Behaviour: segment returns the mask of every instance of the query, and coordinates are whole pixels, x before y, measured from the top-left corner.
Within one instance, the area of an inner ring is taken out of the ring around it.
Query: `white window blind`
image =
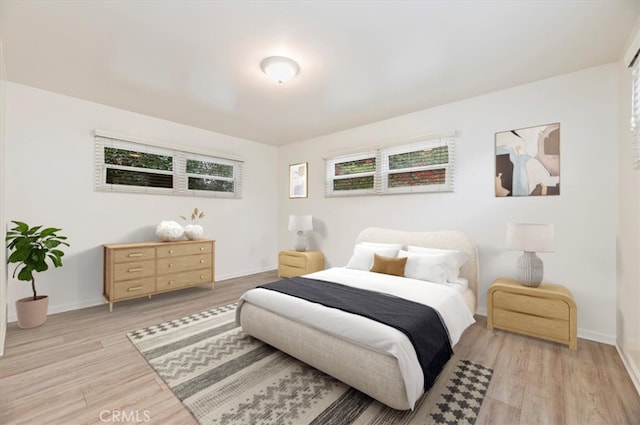
[[[95,170],[94,183],[96,191],[108,191],[163,194],[185,196],[241,198],[242,189],[242,162],[234,160],[130,141],[104,135],[96,130],[95,143]]]
[[[640,70],[637,59],[632,69],[632,103],[631,126],[632,135],[633,139],[632,144],[632,153],[633,167],[636,169],[640,169]]]
[[[440,138],[430,138],[408,144],[382,148],[354,154],[331,157],[326,160],[326,196],[380,195],[399,193],[416,193],[453,191],[454,185],[455,144],[454,137],[444,137]]]
[[[368,151],[359,153],[339,156],[333,158],[327,159],[326,165],[327,169],[326,192],[327,196],[347,196],[371,194],[376,193],[376,178],[378,158],[377,159],[378,151]]]

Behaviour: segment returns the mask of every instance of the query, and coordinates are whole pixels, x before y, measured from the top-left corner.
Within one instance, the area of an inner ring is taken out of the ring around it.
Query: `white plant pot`
[[[186,237],[190,240],[197,240],[202,239],[203,231],[203,230],[202,226],[195,224],[189,224],[191,225],[186,225],[184,228],[184,233]]]

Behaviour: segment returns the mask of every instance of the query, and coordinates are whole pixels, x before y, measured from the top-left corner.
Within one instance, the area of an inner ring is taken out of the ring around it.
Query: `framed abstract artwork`
[[[560,194],[560,123],[543,125],[495,133],[495,197],[524,196],[547,196]]]
[[[308,162],[292,164],[289,167],[289,198],[307,198],[308,184],[307,180]]]

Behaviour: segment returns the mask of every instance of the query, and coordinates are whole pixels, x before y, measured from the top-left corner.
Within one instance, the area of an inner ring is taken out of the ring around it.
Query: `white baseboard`
[[[104,298],[102,297],[76,303],[54,306],[50,304],[48,314],[53,314],[76,310],[95,306],[105,304]],[[254,274],[277,270],[277,266],[273,266],[244,272],[241,273],[216,276],[216,282],[247,276]],[[17,318],[15,312],[12,312],[8,317],[8,323],[16,322]],[[2,355],[1,346],[0,348],[0,355]],[[4,335],[0,335],[1,338]]]
[[[629,360],[630,356],[627,355],[626,351],[621,349],[616,342],[615,346],[630,377],[638,394],[640,395],[640,370],[636,367],[635,363]]]

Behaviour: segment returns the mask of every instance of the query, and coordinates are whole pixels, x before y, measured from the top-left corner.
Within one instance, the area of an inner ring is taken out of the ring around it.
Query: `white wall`
[[[299,213],[312,214],[318,229],[310,235],[310,248],[324,251],[329,266],[341,266],[348,261],[355,237],[366,226],[377,226],[419,231],[457,229],[469,233],[479,244],[481,271],[479,311],[486,314],[486,291],[493,280],[500,276],[515,277],[515,262],[520,253],[503,249],[507,222],[530,222],[553,223],[556,229],[556,252],[540,254],[545,263],[545,281],[566,285],[577,301],[579,336],[612,343],[615,336],[616,244],[617,160],[617,65],[610,64],[434,108],[286,146],[280,149],[279,228],[279,249],[291,248],[293,234],[287,230],[287,215]],[[462,131],[457,147],[456,192],[375,197],[326,198],[324,194],[325,176],[324,158],[335,152],[379,145],[422,134],[439,133],[451,130]],[[545,124],[555,122],[561,123],[561,195],[546,197],[496,198],[494,194],[494,136],[495,132]],[[289,199],[287,192],[288,164],[309,161],[309,199]]]
[[[4,62],[2,42],[0,40],[0,227],[0,239],[3,241],[0,244],[0,356],[4,355],[4,345],[6,336],[7,314],[7,291],[6,254],[4,225],[5,221],[4,208],[5,180],[4,176],[5,172],[5,157],[4,150],[5,140],[6,122],[5,118],[6,114],[6,83],[5,76],[6,70]]]
[[[627,67],[631,55],[627,54],[619,64],[619,136],[618,181],[618,209],[617,282],[617,332],[616,343],[639,393],[640,391],[640,284],[640,234],[640,169],[632,169],[632,136],[629,128],[631,113],[631,70]],[[628,52],[634,54],[640,47],[640,22],[639,19],[634,36]]]
[[[50,296],[50,313],[63,311],[101,303],[103,288],[102,244],[109,243],[155,240],[155,226],[163,219],[180,221],[179,216],[189,214],[196,206],[208,214],[202,222],[206,237],[216,239],[216,276],[217,280],[276,268],[277,231],[274,226],[277,220],[277,148],[137,114],[9,82],[6,95],[6,220],[17,220],[63,228],[71,244],[63,260],[64,266],[38,275],[36,281],[39,292]],[[93,187],[94,165],[94,141],[92,135],[94,128],[168,144],[186,146],[234,155],[245,160],[243,199],[221,199],[95,192]],[[14,300],[30,295],[30,285],[11,279],[9,286],[9,318],[15,320]]]

